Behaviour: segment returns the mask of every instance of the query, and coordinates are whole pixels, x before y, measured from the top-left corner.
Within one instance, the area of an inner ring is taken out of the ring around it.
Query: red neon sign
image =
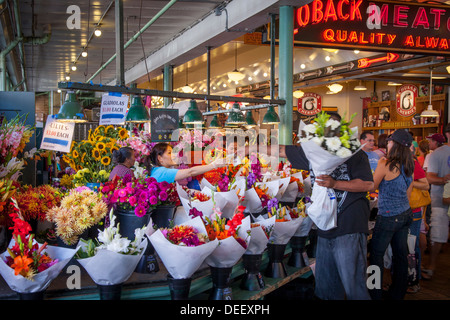
[[[358,68],[366,68],[375,63],[385,61],[388,63],[394,62],[398,60],[399,56],[398,54],[392,53],[388,53],[386,56],[372,59],[367,58],[359,59],[358,62]]]

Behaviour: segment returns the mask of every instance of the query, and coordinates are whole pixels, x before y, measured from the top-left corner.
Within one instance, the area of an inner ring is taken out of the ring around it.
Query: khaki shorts
[[[449,209],[436,207],[434,208],[432,207],[431,215],[430,232],[430,237],[431,241],[441,243],[446,243],[448,239],[449,231],[449,217],[447,213]]]

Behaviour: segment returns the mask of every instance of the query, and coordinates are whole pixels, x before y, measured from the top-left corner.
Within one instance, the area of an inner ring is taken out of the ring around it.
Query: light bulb
[[[98,28],[96,28],[94,32],[95,36],[100,37],[102,33],[102,31]]]
[[[71,67],[72,71],[76,71],[77,69],[76,65],[74,65]]]
[[[82,57],[87,57],[88,54],[86,50],[85,50],[81,53]]]

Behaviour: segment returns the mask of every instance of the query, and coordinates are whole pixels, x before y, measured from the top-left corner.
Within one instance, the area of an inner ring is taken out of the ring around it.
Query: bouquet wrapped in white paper
[[[145,238],[146,227],[136,229],[134,242],[121,236],[119,232],[119,225],[115,227],[115,216],[112,209],[109,216],[110,220],[110,226],[103,231],[99,231],[98,243],[91,239],[87,241],[83,239],[81,241],[81,246],[76,255],[77,260],[85,269],[92,279],[97,285],[106,286],[121,284],[127,280],[132,274],[144,253],[147,246],[147,241],[143,241]]]
[[[216,239],[209,241],[204,224],[200,217],[196,217],[170,229],[159,229],[152,233],[149,239],[159,256],[167,270],[174,279],[186,279],[191,277],[193,273],[197,271],[207,257],[215,250],[220,242]]]
[[[258,254],[262,254],[266,248],[274,228],[275,222],[275,216],[265,219],[261,219],[256,222],[251,224],[251,240],[244,254],[252,254],[256,255]]]
[[[214,212],[207,221],[206,229],[210,240],[215,239],[219,240],[219,246],[204,260],[210,267],[223,268],[229,268],[235,265],[245,252],[247,249],[251,239],[250,232],[250,217],[248,216],[244,218],[243,211],[243,207],[240,207],[232,218],[227,221],[227,219],[221,217],[220,213]]]
[[[217,191],[215,187],[205,179],[202,179],[200,185],[202,189],[202,192],[214,198],[213,201],[215,206],[218,210],[222,212],[222,216],[226,218],[231,218],[236,208],[239,204],[242,196],[245,189],[245,179],[237,179],[231,182],[228,191]],[[213,211],[201,210],[200,211],[207,213]]]
[[[282,208],[274,209],[266,215],[269,217],[275,217],[275,222],[273,230],[269,240],[270,243],[278,245],[282,245],[287,244],[298,228],[301,224],[304,218],[292,218],[287,208],[283,206]],[[255,219],[257,223],[265,217],[261,216]]]
[[[302,133],[300,140],[301,145],[316,177],[323,175],[329,175],[340,165],[346,161],[359,150],[360,146],[358,135],[357,128],[350,129],[349,126],[353,118],[348,122],[343,120],[339,121],[331,119],[329,115],[322,111],[315,119],[315,123],[305,125],[302,121],[299,128]],[[312,189],[311,200],[313,204],[309,207],[308,214],[320,230],[328,230],[337,226],[337,200],[333,189],[319,186],[316,182]]]
[[[207,187],[203,187],[203,190],[201,191],[189,189],[181,186],[177,183],[177,192],[180,199],[182,205],[185,211],[186,215],[188,215],[190,210],[194,208],[202,212],[212,212],[214,204],[211,194],[211,190]]]

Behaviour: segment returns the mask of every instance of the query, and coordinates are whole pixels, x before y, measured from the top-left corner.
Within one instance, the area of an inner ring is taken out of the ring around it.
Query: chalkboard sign
[[[178,109],[170,109],[154,108],[150,108],[151,128],[151,138],[152,142],[170,142],[172,139],[172,134],[174,130],[178,129],[179,118],[178,116],[179,112]]]

